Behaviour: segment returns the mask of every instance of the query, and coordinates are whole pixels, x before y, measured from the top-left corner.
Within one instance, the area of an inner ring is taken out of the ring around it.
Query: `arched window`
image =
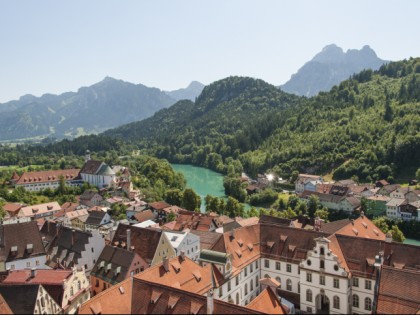
[[[281,284],[281,278],[277,276],[275,279],[275,280]]]
[[[372,309],[372,302],[370,298],[368,297],[366,297],[365,300],[365,310],[371,311]]]
[[[237,293],[236,296],[236,304],[239,305],[239,293]]]
[[[286,290],[288,291],[292,291],[292,281],[289,279],[287,279],[286,284]]]
[[[324,247],[320,247],[320,255],[325,255],[325,251]]]
[[[43,296],[41,299],[41,303],[42,307],[45,307],[45,300]]]
[[[246,282],[245,287],[245,295],[249,294],[248,293],[248,286]]]
[[[306,292],[306,301],[311,302],[312,302],[312,292],[309,288]]]
[[[340,309],[340,300],[338,296],[334,296],[333,299],[333,308],[338,309]]]
[[[353,304],[352,302],[353,307],[354,307],[358,308],[359,306],[359,299],[358,295],[354,294],[353,295]]]

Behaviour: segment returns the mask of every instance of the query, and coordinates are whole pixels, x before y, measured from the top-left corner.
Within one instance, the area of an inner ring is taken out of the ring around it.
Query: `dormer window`
[[[325,255],[325,251],[324,247],[320,247],[320,255]]]

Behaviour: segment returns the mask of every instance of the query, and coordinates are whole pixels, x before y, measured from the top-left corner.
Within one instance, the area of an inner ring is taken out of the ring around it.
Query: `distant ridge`
[[[179,100],[183,100],[187,99],[188,100],[195,101],[195,99],[202,91],[205,85],[197,81],[192,81],[188,86],[188,87],[172,91],[165,91],[165,93],[174,99],[178,101]]]
[[[351,49],[344,53],[343,49],[334,44],[325,47],[309,61],[300,68],[297,73],[292,75],[289,81],[280,87],[284,91],[298,95],[310,97],[315,95],[322,91],[329,91],[333,86],[338,84],[352,75],[359,72],[364,69],[378,70],[381,65],[388,62],[377,57],[376,52],[367,45],[363,46],[361,50]]]

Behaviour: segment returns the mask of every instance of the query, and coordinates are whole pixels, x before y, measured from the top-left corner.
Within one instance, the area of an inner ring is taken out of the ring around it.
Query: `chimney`
[[[71,245],[74,246],[75,242],[75,235],[76,233],[74,229],[70,232],[72,232],[71,241]]]
[[[389,230],[386,234],[386,237],[385,242],[387,243],[391,243],[392,241],[392,234]]]
[[[127,241],[126,239],[127,246],[127,250],[130,251],[131,249],[131,229],[127,229]]]
[[[355,220],[351,219],[351,224],[354,225],[354,221]]]
[[[361,211],[361,218],[364,218],[364,211]]]
[[[181,262],[182,261],[186,260],[185,259],[185,251],[181,250],[180,253]]]
[[[31,269],[30,278],[34,278],[36,275],[36,268],[33,268]]]
[[[207,314],[208,314],[212,315],[214,312],[214,300],[213,295],[214,293],[212,287],[207,293]]]
[[[163,258],[163,266],[166,272],[169,272],[169,260],[166,256],[164,257]]]

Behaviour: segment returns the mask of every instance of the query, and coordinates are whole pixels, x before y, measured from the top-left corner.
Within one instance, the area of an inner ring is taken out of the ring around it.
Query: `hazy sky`
[[[88,0],[54,1],[0,0],[0,102],[16,99],[25,94],[61,93],[67,91],[76,91],[79,87],[93,84],[107,76],[168,90],[185,87],[194,79],[206,84],[231,75],[253,76],[277,85],[284,83],[307,61],[328,44],[334,43],[346,50],[350,48],[360,49],[365,44],[371,45],[381,59],[394,60],[420,56],[420,28],[419,23],[420,1],[415,0],[383,1],[364,0],[330,1],[311,0],[305,1],[277,1],[196,0],[100,1]]]

